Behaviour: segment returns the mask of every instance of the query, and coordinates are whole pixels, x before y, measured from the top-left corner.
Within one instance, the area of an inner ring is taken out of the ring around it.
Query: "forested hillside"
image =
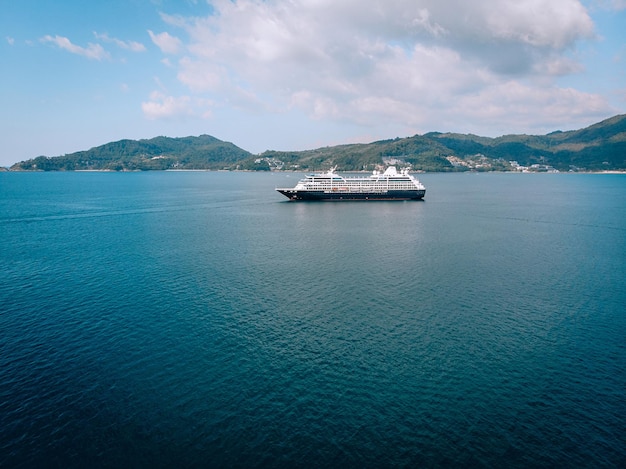
[[[267,151],[259,155],[254,155],[232,144],[208,135],[180,138],[157,137],[149,140],[121,140],[83,151],[56,157],[42,156],[15,164],[10,170],[115,170],[217,169],[234,170],[320,170],[336,166],[340,171],[369,170],[387,164],[410,165],[413,170],[430,171],[492,171],[496,170],[553,171],[587,171],[626,170],[626,115],[619,115],[583,129],[572,131],[557,131],[543,136],[523,135],[508,135],[496,138],[481,137],[476,135],[433,132],[425,134],[361,144],[348,144],[302,151]]]

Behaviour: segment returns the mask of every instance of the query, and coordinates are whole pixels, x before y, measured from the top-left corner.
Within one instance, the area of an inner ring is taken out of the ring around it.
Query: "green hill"
[[[414,170],[431,171],[492,171],[496,170],[561,171],[577,171],[626,170],[626,115],[619,115],[580,130],[562,132],[558,131],[542,136],[526,135],[509,135],[493,138],[464,134],[434,132],[410,137],[378,141],[366,144],[348,144],[303,151],[267,151],[259,155],[254,155],[232,144],[207,135],[179,138],[159,137],[147,140],[121,140],[83,151],[56,157],[42,156],[15,164],[10,170],[154,170],[177,169],[280,170],[320,170],[336,166],[339,171],[370,170],[385,164],[410,165]]]
[[[559,131],[543,136],[521,135],[509,135],[491,139],[470,135],[448,134],[430,134],[434,138],[462,159],[471,160],[473,155],[483,155],[491,160],[515,161],[521,165],[528,167],[535,165],[563,170],[626,170],[626,114],[614,117],[580,130],[564,132]]]
[[[67,170],[154,170],[177,169],[220,169],[227,168],[251,157],[250,153],[228,142],[224,142],[207,134],[196,137],[173,138],[158,137],[147,140],[124,140],[113,142],[88,150],[56,157],[42,156],[15,164],[10,170],[41,170],[46,171]]]

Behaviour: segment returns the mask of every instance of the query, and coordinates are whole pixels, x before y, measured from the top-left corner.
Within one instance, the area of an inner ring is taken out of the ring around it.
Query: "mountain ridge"
[[[492,171],[497,170],[626,171],[626,115],[617,115],[582,129],[566,131],[559,130],[543,135],[511,134],[493,138],[469,134],[433,132],[409,137],[381,140],[369,143],[344,144],[299,151],[282,151],[268,150],[259,154],[253,154],[233,144],[209,135],[192,136],[175,138],[162,136],[138,140],[123,139],[86,150],[55,157],[40,156],[14,164],[10,171],[53,171],[98,170],[122,171],[182,169],[217,170],[320,170],[335,166],[342,171],[369,170],[388,164],[406,165],[418,171]]]

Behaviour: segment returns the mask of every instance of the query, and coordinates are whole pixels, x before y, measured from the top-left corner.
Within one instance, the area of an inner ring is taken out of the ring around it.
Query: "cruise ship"
[[[308,175],[302,179],[292,188],[276,188],[276,190],[291,200],[295,201],[302,200],[328,200],[332,201],[351,200],[422,200],[425,194],[425,188],[423,184],[409,173],[409,169],[402,169],[399,173],[395,166],[390,166],[384,172],[374,171],[370,176],[344,177],[336,174],[334,168],[324,173]]]

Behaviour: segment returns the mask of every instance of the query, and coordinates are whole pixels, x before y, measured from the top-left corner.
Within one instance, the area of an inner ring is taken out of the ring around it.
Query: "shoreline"
[[[159,169],[137,170],[123,170],[119,171],[111,169],[87,169],[65,170],[52,170],[48,171],[36,169],[37,170],[12,170],[8,167],[0,167],[0,173],[41,173],[48,172],[53,173],[68,172],[66,173],[75,172],[87,173],[94,172],[119,173],[154,172],[234,172],[257,173],[306,173],[324,171],[315,169],[297,170],[273,170],[267,171],[245,170],[207,169]],[[461,173],[482,174],[496,173],[505,174],[594,174],[598,175],[605,174],[626,174],[626,170],[583,171],[430,171],[417,170],[409,172],[415,174],[457,174]],[[359,173],[368,174],[372,171],[354,170],[346,170],[338,172],[347,173]]]

